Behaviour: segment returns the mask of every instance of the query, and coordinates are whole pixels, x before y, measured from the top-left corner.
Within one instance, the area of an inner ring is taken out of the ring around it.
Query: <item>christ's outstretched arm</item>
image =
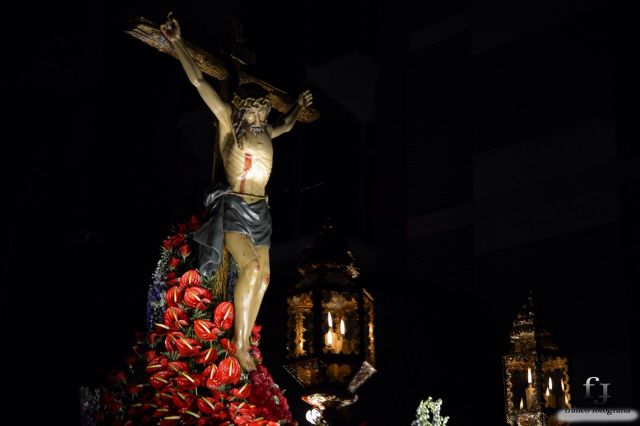
[[[168,14],[167,21],[160,28],[165,37],[170,41],[190,81],[197,89],[202,98],[221,124],[226,127],[226,130],[231,130],[231,107],[221,99],[217,92],[213,88],[205,79],[200,69],[196,64],[186,48],[181,36],[180,27],[176,19],[173,18],[171,13]]]

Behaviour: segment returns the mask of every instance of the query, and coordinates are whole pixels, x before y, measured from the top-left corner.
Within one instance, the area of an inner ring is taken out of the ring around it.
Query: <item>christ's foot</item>
[[[253,358],[247,349],[238,347],[235,356],[239,362],[243,369],[249,372],[257,370]]]

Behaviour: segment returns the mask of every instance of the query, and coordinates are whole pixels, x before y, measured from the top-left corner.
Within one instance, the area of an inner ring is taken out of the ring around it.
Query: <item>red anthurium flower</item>
[[[200,384],[200,380],[197,376],[189,374],[183,371],[179,376],[176,377],[176,382],[179,388],[186,390],[193,389],[197,388]]]
[[[168,407],[166,406],[160,406],[155,409],[152,415],[154,417],[161,418],[165,416],[169,416],[170,415],[170,411]]]
[[[215,362],[217,360],[218,356],[216,349],[212,347],[205,349],[200,353],[200,357],[196,358],[196,362],[200,364],[207,364]]]
[[[188,425],[193,425],[197,424],[198,421],[202,419],[202,417],[201,413],[199,413],[190,409],[186,408],[182,408],[178,410],[181,415],[183,420],[183,424]]]
[[[202,283],[202,279],[200,273],[195,269],[187,271],[181,276],[180,281],[180,288],[184,289],[190,286],[200,286]]]
[[[210,364],[212,365],[207,365],[203,371],[202,370],[202,375],[203,377],[212,378],[216,371],[218,367],[214,364]]]
[[[181,356],[185,357],[189,357],[194,356],[199,354],[201,348],[201,344],[195,339],[182,337],[175,340],[175,345],[177,350]]]
[[[167,361],[167,368],[169,371],[173,371],[177,373],[178,374],[182,372],[189,372],[189,366],[186,362],[182,361]]]
[[[174,405],[180,409],[184,408],[189,409],[192,407],[194,400],[194,396],[187,392],[180,391],[176,391],[172,393],[172,400]]]
[[[212,396],[215,400],[224,403],[224,401],[229,400],[232,398],[227,393],[219,391],[218,389],[213,389],[212,391],[211,389]]]
[[[210,292],[202,287],[193,286],[187,288],[184,294],[183,300],[185,305],[194,308],[201,310],[205,310],[211,302],[212,297]]]
[[[127,416],[130,417],[138,417],[142,415],[143,411],[143,405],[144,404],[140,403],[129,404],[129,408],[127,411]],[[124,425],[126,426],[131,421],[129,421]]]
[[[168,306],[174,307],[178,307],[178,304],[182,303],[183,295],[183,291],[180,287],[176,285],[168,289],[166,293],[166,301]]]
[[[221,347],[222,346],[230,355],[235,355],[236,351],[236,347],[235,346],[231,340],[227,338],[224,338],[220,340]]]
[[[180,258],[172,257],[169,261],[168,265],[170,270],[174,270],[180,265],[181,261],[181,259]]]
[[[174,272],[169,272],[166,274],[165,281],[167,285],[168,286],[178,285],[179,280],[176,273]]]
[[[261,338],[261,335],[262,325],[254,325],[252,329],[251,334],[250,340],[252,345],[258,345],[259,342]]]
[[[229,302],[220,302],[216,307],[214,313],[214,322],[216,325],[224,330],[228,330],[232,327],[234,318],[234,305]]]
[[[206,380],[205,384],[207,388],[208,388],[214,392],[214,398],[219,394],[216,394],[218,387],[220,387],[222,383],[220,381],[216,373],[218,368],[215,364],[212,364],[204,370],[202,374],[203,380]]]
[[[157,339],[158,337],[163,336],[170,332],[175,331],[177,330],[163,323],[154,323],[154,329],[152,333],[150,333],[150,335],[149,344],[153,344]]]
[[[211,417],[215,419],[222,420],[229,418],[229,416],[227,411],[223,403],[219,402],[216,402],[215,406],[216,410],[212,415],[211,413]],[[225,422],[220,425],[221,426],[232,424],[229,422]],[[214,423],[217,424],[219,423]]]
[[[170,238],[168,238],[164,240],[162,244],[163,249],[167,251],[171,250],[174,247]]]
[[[216,327],[214,323],[206,320],[194,320],[194,332],[198,338],[204,341],[211,341],[216,340],[221,332],[221,330]]]
[[[255,405],[244,402],[233,401],[229,405],[229,412],[234,419],[234,423],[238,417],[243,417],[247,416],[249,419],[241,419],[245,421],[245,422],[254,418],[258,410]]]
[[[234,388],[231,390],[231,394],[236,398],[245,399],[250,395],[251,391],[251,385],[247,383],[240,388]]]
[[[239,426],[248,425],[252,421],[253,417],[253,416],[244,414],[246,415],[236,415],[233,419],[234,424]]]
[[[148,374],[152,374],[161,371],[167,370],[167,369],[166,365],[162,362],[165,361],[166,363],[166,358],[162,356],[150,360],[145,368],[146,373]]]
[[[176,341],[182,338],[184,338],[184,334],[180,332],[171,332],[166,336],[165,341],[165,347],[167,351],[172,352],[176,351],[177,349]]]
[[[157,424],[160,426],[171,426],[178,425],[180,421],[181,418],[182,417],[176,414],[171,414],[173,415],[168,415],[161,418],[160,422]]]
[[[158,356],[156,351],[154,350],[149,350],[145,352],[144,356],[147,362],[148,362],[157,357]]]
[[[230,356],[221,361],[215,374],[215,376],[221,384],[235,384],[239,381],[241,373],[241,367],[239,363],[235,357]]]
[[[145,386],[149,386],[146,384],[132,384],[127,387],[127,392],[132,395],[137,395]]]
[[[153,400],[156,406],[162,406],[166,407],[168,403],[172,403],[172,394],[178,389],[172,385],[174,384],[172,382],[171,385],[164,388],[161,392],[157,392],[155,396],[154,400]]]
[[[187,258],[191,253],[191,250],[188,244],[183,244],[183,245],[179,247],[178,251],[179,255],[183,258],[183,260]]]
[[[214,414],[217,410],[216,403],[214,399],[210,397],[201,397],[197,399],[197,405],[199,410],[203,413],[209,415]],[[220,402],[216,402],[220,407],[225,408]]]
[[[187,224],[183,223],[178,223],[180,224],[177,224],[176,228],[179,233],[185,233],[187,230]]]
[[[151,386],[156,390],[160,390],[171,384],[170,378],[173,376],[173,373],[168,371],[160,371],[153,374],[149,379]]]
[[[189,318],[187,314],[181,309],[177,307],[169,306],[166,310],[164,314],[164,324],[173,330],[177,330],[183,326],[188,326],[189,322],[188,323]]]

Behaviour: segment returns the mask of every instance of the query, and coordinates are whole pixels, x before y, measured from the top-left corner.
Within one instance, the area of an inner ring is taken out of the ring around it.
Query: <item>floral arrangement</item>
[[[187,223],[179,224],[173,233],[162,243],[162,253],[149,290],[147,313],[148,333],[137,333],[133,353],[125,357],[125,369],[108,373],[106,382],[97,393],[81,388],[81,406],[84,424],[133,425],[177,425],[220,426],[235,425],[262,426],[295,425],[285,397],[264,366],[259,348],[261,325],[254,326],[251,337],[251,353],[257,364],[257,370],[247,374],[234,356],[236,351],[232,341],[235,309],[232,302],[225,300],[216,277],[204,278],[194,267],[196,260],[192,235],[201,225],[201,219],[194,215]]]
[[[416,419],[411,424],[411,426],[446,426],[450,417],[447,416],[442,418],[440,412],[442,403],[442,399],[433,400],[430,396],[425,400],[421,401],[416,411]]]

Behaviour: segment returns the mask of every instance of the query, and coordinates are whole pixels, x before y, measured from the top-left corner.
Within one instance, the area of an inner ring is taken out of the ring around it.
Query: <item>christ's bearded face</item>
[[[250,133],[254,135],[259,135],[264,133],[267,125],[268,108],[251,108],[245,110],[243,124],[246,130]]]

